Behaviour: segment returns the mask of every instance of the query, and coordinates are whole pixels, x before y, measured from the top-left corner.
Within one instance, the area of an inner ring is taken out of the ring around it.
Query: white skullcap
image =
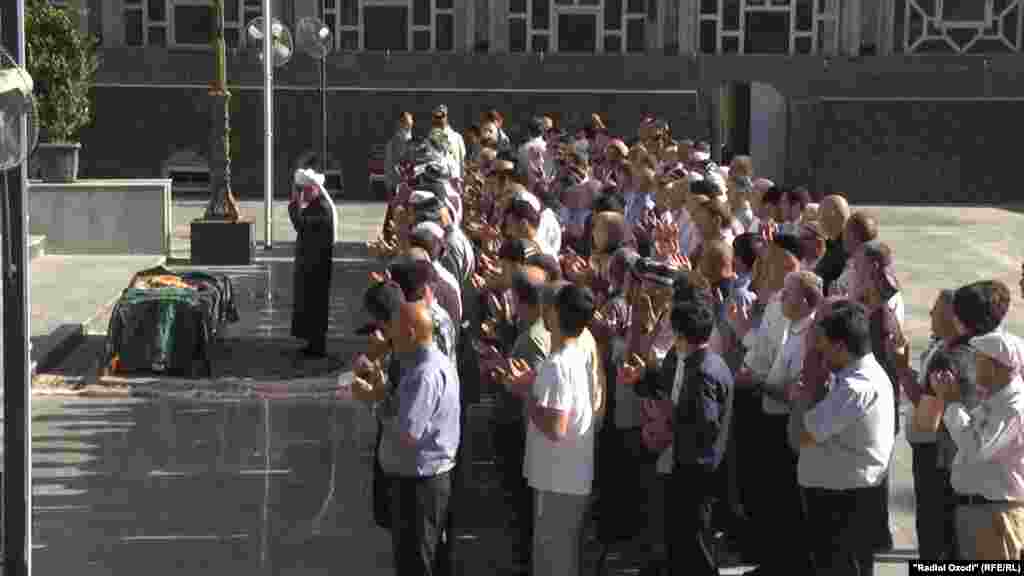
[[[720,195],[723,195],[727,193],[727,183],[725,179],[721,174],[715,171],[710,171],[706,177],[707,180],[718,188]]]
[[[1000,328],[995,331],[971,339],[970,344],[977,352],[990,358],[1002,365],[1011,369],[1012,373],[1019,373],[1024,363],[1024,341]]]
[[[704,177],[699,172],[693,171],[687,171],[687,177],[688,181],[692,183],[692,182],[703,181]]]
[[[409,203],[414,205],[421,204],[436,198],[436,196],[433,192],[424,190],[414,190],[410,195],[409,199]]]
[[[711,156],[709,152],[695,151],[690,152],[694,160],[700,162],[704,162],[709,160]]]
[[[575,153],[580,156],[585,157],[589,156],[590,150],[590,145],[589,140],[583,139],[573,141],[573,148]]]
[[[428,234],[438,240],[443,240],[445,236],[444,230],[436,223],[427,221],[428,222],[423,222],[415,226],[412,230],[412,234],[417,235],[424,233]]]
[[[542,210],[542,205],[539,199],[533,194],[529,192],[520,192],[515,199],[524,201],[531,205],[532,208],[539,214]]]
[[[296,185],[303,186],[315,185],[321,187],[323,187],[325,180],[325,176],[316,172],[316,171],[306,168],[308,169],[297,169],[294,175],[294,182]]]

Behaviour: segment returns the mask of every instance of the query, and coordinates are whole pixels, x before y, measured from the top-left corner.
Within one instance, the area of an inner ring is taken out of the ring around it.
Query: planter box
[[[28,187],[30,234],[46,236],[47,252],[55,254],[149,254],[166,256],[170,254],[172,226],[171,179],[126,179],[122,180],[80,180],[68,183],[49,183],[31,180]]]
[[[212,220],[194,220],[191,224],[191,264],[199,266],[240,266],[249,265],[253,262],[255,243],[255,223],[250,221],[231,222]]]
[[[69,183],[77,180],[79,168],[79,155],[81,147],[80,143],[44,143],[39,144],[34,155],[38,166],[39,174],[44,182],[61,183]]]

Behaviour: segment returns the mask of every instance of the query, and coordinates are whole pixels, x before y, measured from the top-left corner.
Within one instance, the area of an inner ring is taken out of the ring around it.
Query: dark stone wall
[[[450,108],[454,127],[461,129],[474,122],[482,108],[496,106],[507,114],[511,129],[535,112],[561,112],[570,126],[595,111],[605,113],[617,133],[632,134],[641,112],[661,113],[671,120],[676,134],[700,138],[710,136],[693,95],[668,95],[664,91],[707,91],[725,81],[769,82],[790,99],[785,182],[804,183],[821,192],[845,191],[858,201],[943,202],[993,202],[1013,199],[1018,178],[1008,157],[1016,148],[1009,140],[1020,122],[1018,96],[1024,92],[1024,60],[1017,56],[968,57],[908,56],[849,58],[750,56],[552,56],[479,54],[429,55],[337,54],[329,60],[331,151],[344,168],[349,196],[366,197],[367,160],[373,146],[386,142],[398,112],[406,108],[418,115],[423,130],[431,106],[444,101]],[[104,50],[96,95],[96,123],[83,133],[82,172],[87,177],[151,177],[159,175],[162,163],[177,150],[193,147],[205,156],[210,121],[204,87],[212,76],[213,62],[209,53],[129,48]],[[277,72],[276,187],[285,195],[295,158],[318,143],[317,68],[309,58],[299,55]],[[253,54],[237,53],[229,55],[229,77],[235,89],[234,179],[237,193],[245,198],[262,195],[262,130],[260,65]],[[567,91],[561,94],[530,94],[535,89]],[[604,93],[629,89],[643,94]]]
[[[595,111],[608,118],[613,133],[632,136],[642,114],[650,112],[667,118],[677,133],[688,135],[705,133],[696,123],[696,96],[692,94],[673,95],[659,94],[455,93],[335,92],[329,94],[329,155],[342,166],[347,198],[368,198],[368,159],[374,146],[384,144],[394,131],[394,120],[403,109],[415,113],[418,134],[428,131],[430,110],[442,102],[449,107],[452,126],[459,130],[478,121],[480,113],[494,105],[506,115],[506,128],[514,140],[529,117],[540,112],[556,112],[565,127],[580,126]],[[161,174],[163,164],[178,150],[193,149],[206,158],[211,118],[204,89],[177,87],[103,87],[96,89],[96,123],[82,134],[81,172],[83,177],[153,177]],[[278,90],[275,96],[275,194],[287,197],[294,163],[301,154],[319,147],[319,97],[315,91]],[[263,132],[262,93],[257,90],[237,90],[232,98],[233,188],[238,197],[261,197],[263,193]]]
[[[822,102],[820,142],[816,163],[817,185],[824,193],[845,192],[856,203],[997,203],[1019,201],[1020,175],[1018,137],[1024,124],[1024,102],[1004,101],[991,102],[945,101],[831,102]]]

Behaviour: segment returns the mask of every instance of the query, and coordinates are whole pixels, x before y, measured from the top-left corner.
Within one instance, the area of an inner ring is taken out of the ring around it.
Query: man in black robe
[[[323,176],[308,169],[296,171],[294,189],[289,205],[289,216],[297,233],[294,268],[294,297],[291,334],[296,338],[307,341],[307,346],[301,351],[306,357],[326,357],[326,335],[328,326],[332,268],[333,245],[335,240],[335,212],[333,202],[323,186]]]

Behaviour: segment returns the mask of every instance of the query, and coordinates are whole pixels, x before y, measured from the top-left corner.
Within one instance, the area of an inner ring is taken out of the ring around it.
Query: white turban
[[[307,186],[314,185],[323,188],[325,181],[325,176],[316,172],[316,171],[306,168],[308,169],[297,169],[294,175],[294,184],[302,186]]]
[[[311,169],[297,169],[294,175],[294,183],[299,186],[316,186],[319,190],[320,196],[327,202],[332,225],[332,243],[338,243],[337,211],[334,202],[324,185],[326,180],[325,176]]]

